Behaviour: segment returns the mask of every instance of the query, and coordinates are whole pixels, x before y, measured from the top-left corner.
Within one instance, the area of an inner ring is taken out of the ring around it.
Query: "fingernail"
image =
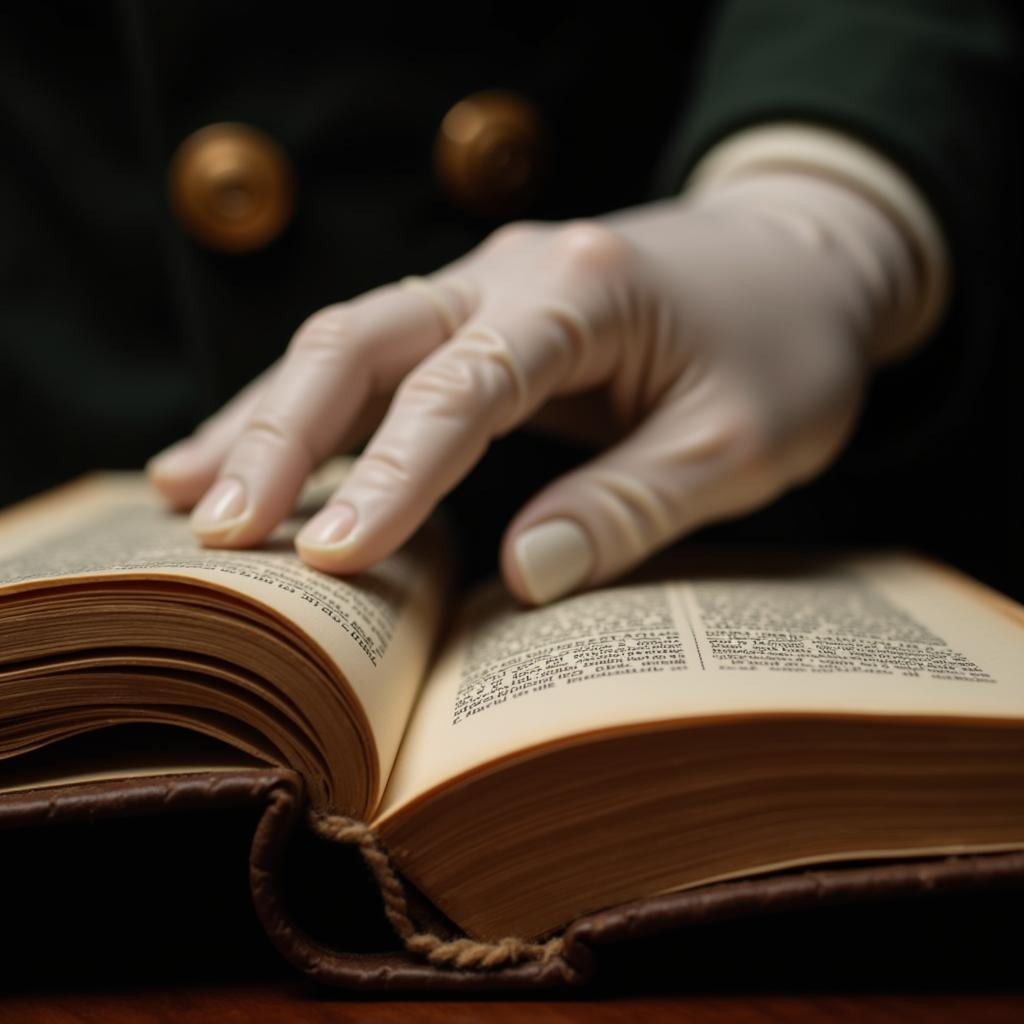
[[[592,570],[594,558],[590,541],[578,524],[571,520],[562,518],[549,520],[521,534],[514,543],[514,556],[525,587],[531,600],[539,604],[544,604],[573,590],[588,578]]]
[[[175,476],[188,473],[194,467],[195,459],[195,445],[190,439],[177,442],[151,458],[146,465],[147,473],[158,476]]]
[[[225,526],[242,517],[246,509],[247,499],[245,486],[240,480],[233,478],[225,478],[217,482],[206,494],[192,513],[191,522],[192,527],[197,533],[214,532],[221,532]]]
[[[303,527],[297,538],[298,542],[307,546],[328,547],[338,544],[349,535],[356,521],[356,509],[348,502],[337,502],[326,506]]]

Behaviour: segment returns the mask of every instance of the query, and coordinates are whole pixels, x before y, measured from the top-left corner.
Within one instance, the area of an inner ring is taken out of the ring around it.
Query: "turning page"
[[[355,713],[364,715],[377,749],[377,779],[386,779],[435,640],[449,574],[446,546],[436,523],[400,552],[357,577],[333,578],[306,567],[293,550],[292,539],[301,522],[296,518],[284,524],[261,550],[202,550],[190,533],[186,517],[169,513],[137,474],[90,477],[0,516],[0,595],[38,590],[40,618],[46,614],[46,588],[88,578],[180,581],[244,597],[263,607],[269,615],[304,634],[332,665],[339,667],[359,703]],[[0,622],[0,665],[49,652],[17,649],[33,631]],[[314,692],[289,694],[314,719],[321,699]],[[238,634],[224,636],[225,645],[242,643]],[[322,493],[326,483],[323,474],[311,487]],[[210,616],[197,597],[194,614]],[[282,689],[297,685],[294,680],[280,679]]]

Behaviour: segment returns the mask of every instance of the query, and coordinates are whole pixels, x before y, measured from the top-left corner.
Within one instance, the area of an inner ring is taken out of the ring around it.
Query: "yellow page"
[[[1024,638],[1019,607],[942,568],[912,556],[887,554],[842,561],[820,559],[801,570],[770,574],[730,573],[624,585],[568,598],[548,608],[521,610],[495,585],[476,595],[453,642],[448,645],[420,696],[382,805],[380,819],[446,781],[522,751],[584,733],[658,721],[733,714],[802,713],[1024,717]]]
[[[22,791],[159,775],[228,772],[266,767],[266,762],[202,735],[180,729],[157,726],[134,727],[121,725],[115,741],[107,730],[84,734],[22,756],[3,766],[0,795]]]
[[[202,549],[191,535],[186,517],[169,513],[138,474],[107,474],[90,477],[0,515],[0,594],[91,576],[199,581],[250,598],[297,626],[344,672],[364,712],[376,744],[380,778],[386,781],[437,634],[448,573],[447,551],[437,530],[427,530],[400,552],[366,572],[349,578],[335,578],[306,567],[295,553],[291,541],[302,522],[297,517],[284,524],[261,550],[241,551]],[[325,479],[313,480],[311,491],[324,493]],[[334,466],[325,476],[336,481],[339,470]]]

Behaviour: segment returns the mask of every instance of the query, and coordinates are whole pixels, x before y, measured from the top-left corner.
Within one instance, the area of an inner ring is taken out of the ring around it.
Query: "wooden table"
[[[301,982],[276,981],[241,985],[93,992],[89,990],[23,994],[0,1001],[0,1019],[6,1024],[272,1024],[477,1024],[482,1021],[502,1024],[630,1024],[637,1022],[684,1024],[798,1024],[815,1021],[857,1024],[955,1021],[964,1024],[991,1024],[1024,1021],[1024,994],[942,993],[914,994],[698,994],[618,997],[599,1001],[583,999],[500,1001],[376,1001],[352,1000],[304,986]]]

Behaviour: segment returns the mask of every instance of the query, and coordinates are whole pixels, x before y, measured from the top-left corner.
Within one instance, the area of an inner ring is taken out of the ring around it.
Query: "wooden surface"
[[[0,1019],[6,1024],[267,1024],[461,1024],[519,1024],[625,1024],[635,1022],[686,1024],[797,1024],[814,1021],[899,1024],[952,1021],[985,1024],[1024,1021],[1024,994],[974,994],[956,993],[896,994],[885,993],[793,995],[789,994],[691,995],[617,998],[604,1000],[514,1001],[354,1001],[300,985],[255,985],[113,992],[78,992],[23,994],[0,1001]]]

